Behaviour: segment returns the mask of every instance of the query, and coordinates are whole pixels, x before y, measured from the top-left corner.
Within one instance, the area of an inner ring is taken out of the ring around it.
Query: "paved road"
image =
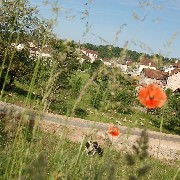
[[[106,135],[102,133],[108,132],[107,131],[109,124],[107,123],[102,123],[94,122],[77,118],[69,117],[58,115],[43,113],[45,114],[28,109],[23,108],[12,104],[0,101],[0,114],[9,114],[19,116],[25,114],[28,119],[33,120],[37,118],[41,120],[40,125],[44,131],[50,130],[58,132],[61,131],[61,127],[65,125],[67,126],[70,132],[69,138],[74,141],[82,142],[85,134],[87,134],[87,130],[91,128],[96,129],[100,132],[99,137],[104,140]],[[167,134],[153,131],[148,131],[149,137],[149,154],[160,159],[168,159],[166,160],[173,159],[180,160],[180,136],[176,135]],[[114,142],[114,146],[117,150],[126,151],[132,150],[132,144],[136,143],[136,139],[141,135],[142,129],[136,128],[130,128],[123,126],[119,126],[121,134],[117,139],[112,142]]]
[[[6,114],[8,113],[13,114],[13,113],[17,115],[18,114],[26,113],[29,117],[29,119],[35,119],[35,117],[40,116],[40,119],[53,122],[58,123],[62,125],[71,125],[77,127],[85,128],[94,127],[95,129],[102,130],[107,130],[109,125],[108,123],[101,123],[84,120],[76,118],[69,118],[71,117],[66,118],[65,116],[61,116],[50,114],[41,114],[41,113],[26,109],[13,104],[7,103],[0,101],[0,113]],[[153,131],[148,131],[149,137],[150,138],[154,139],[158,139],[175,142],[180,142],[180,136],[176,135],[167,134]],[[142,129],[136,128],[129,128],[125,126],[120,126],[121,132],[124,134],[128,134],[140,136]],[[76,120],[74,119],[78,119],[78,121]]]

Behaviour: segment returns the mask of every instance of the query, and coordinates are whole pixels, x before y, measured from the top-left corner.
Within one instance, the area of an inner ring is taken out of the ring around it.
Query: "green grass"
[[[118,113],[114,110],[109,111],[111,112],[105,111],[103,107],[98,110],[95,109],[91,107],[91,101],[92,95],[88,88],[81,98],[81,101],[78,103],[76,108],[78,108],[82,109],[87,112],[87,116],[80,116],[75,114],[74,116],[77,117],[93,121],[99,122],[110,123],[115,123],[115,125],[118,120],[122,126],[141,128],[146,128],[150,130],[157,131],[159,131],[160,121],[160,119],[158,119],[151,115],[141,111],[135,110],[133,110],[132,114],[128,114]],[[8,102],[25,107],[25,102],[28,91],[28,85],[24,85],[16,81],[15,84],[16,85],[12,92],[10,91],[5,91],[5,93],[2,100],[6,102]],[[68,98],[66,100],[60,101],[57,103],[53,103],[51,104],[49,112],[66,115],[67,113],[66,112],[69,107],[70,113],[76,100],[76,98],[68,97],[68,93],[69,92],[63,91],[62,90],[61,95],[62,97],[67,96]],[[28,107],[39,110],[39,109],[41,101],[40,95],[39,97],[37,93],[35,93],[35,95],[33,93],[29,102],[29,106]],[[85,85],[89,78],[89,73],[77,72],[76,75],[77,76],[82,78],[82,87]],[[166,133],[174,134],[173,132],[163,129],[163,132]],[[35,92],[39,91],[35,90]]]
[[[91,155],[87,156],[84,151],[84,144],[74,143],[65,138],[66,134],[66,131],[59,136],[56,135],[38,131],[34,135],[29,132],[29,135],[23,136],[18,137],[17,145],[16,143],[14,147],[12,141],[7,141],[7,146],[3,148],[0,148],[1,153],[0,154],[2,160],[0,164],[0,177],[6,179],[16,179],[20,178],[31,179],[54,179],[55,176],[61,179],[118,179],[128,179],[129,175],[136,175],[137,169],[141,167],[142,162],[138,160],[136,156],[133,157],[137,160],[135,165],[128,165],[125,154],[120,151],[115,151],[112,147],[102,146],[104,153],[103,157],[99,157],[96,153],[95,157]],[[148,179],[159,180],[159,179],[168,180],[172,179],[175,175],[178,169],[179,161],[161,161],[151,158],[147,158],[144,163],[150,165],[150,171],[144,179]],[[6,178],[4,177],[6,171],[7,170]],[[177,180],[180,176],[180,173],[177,178]],[[12,160],[15,159],[15,162]],[[9,164],[7,165],[8,160]]]

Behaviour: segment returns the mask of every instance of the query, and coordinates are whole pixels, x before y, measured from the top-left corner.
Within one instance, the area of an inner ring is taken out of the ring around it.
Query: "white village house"
[[[51,55],[51,51],[48,47],[47,45],[45,46],[43,46],[45,47],[41,49],[37,47],[34,47],[29,49],[30,55],[30,57],[34,57],[39,56],[39,57],[48,58],[53,57]]]
[[[102,58],[104,59],[100,59],[103,63],[105,65],[109,67],[113,66],[118,67],[115,65],[118,65],[114,63],[112,59],[108,58]]]
[[[20,51],[26,47],[24,46],[26,45],[22,44],[11,43],[11,46],[16,48],[17,51]]]
[[[137,68],[134,72],[136,75],[140,75],[143,69],[146,68],[152,69],[155,70],[157,69],[157,64],[151,60],[149,59],[145,59],[143,60],[139,63],[139,64]]]
[[[45,58],[50,58],[51,56],[51,52],[47,45],[45,45],[43,49],[42,49],[38,47],[33,43],[32,42],[28,42],[28,47],[30,55],[29,56],[30,58],[39,56]],[[19,51],[20,51],[25,48],[26,45],[22,43],[19,44],[13,43],[12,42],[11,46],[16,48],[18,52]]]
[[[89,60],[90,60],[91,63],[95,61],[98,57],[98,52],[93,50],[85,49],[80,49],[80,50],[85,56],[83,57]]]
[[[173,90],[174,91],[178,89],[180,89],[180,69],[174,69],[174,71],[173,69],[169,75],[168,79],[167,80],[167,84],[166,88],[169,88]]]
[[[168,73],[162,72],[164,71],[157,70],[146,68],[144,68],[141,73],[139,79],[139,84],[147,84],[156,83],[162,87],[165,88],[166,86],[167,79],[168,77]]]

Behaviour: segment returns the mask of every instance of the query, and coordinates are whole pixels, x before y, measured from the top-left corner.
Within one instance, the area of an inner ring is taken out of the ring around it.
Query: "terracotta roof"
[[[143,70],[145,77],[151,78],[152,79],[163,80],[165,76],[168,76],[168,73],[162,72],[164,71],[150,69],[148,68],[144,68]]]
[[[173,63],[172,66],[175,67],[180,68],[180,63]]]
[[[175,74],[179,72],[180,72],[180,69],[175,69],[171,71],[170,76]]]
[[[154,67],[157,67],[157,64],[151,60],[149,59],[145,59],[141,61],[140,64],[142,65]]]

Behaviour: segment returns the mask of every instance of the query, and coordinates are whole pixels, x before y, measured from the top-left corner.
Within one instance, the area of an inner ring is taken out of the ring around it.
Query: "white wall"
[[[180,72],[179,72],[175,74],[169,77],[168,76],[167,84],[166,88],[169,88],[173,90],[174,91],[179,88],[180,88]]]
[[[140,65],[138,69],[138,72],[141,73],[144,68],[147,68],[156,70],[156,68],[154,67],[142,65]]]

